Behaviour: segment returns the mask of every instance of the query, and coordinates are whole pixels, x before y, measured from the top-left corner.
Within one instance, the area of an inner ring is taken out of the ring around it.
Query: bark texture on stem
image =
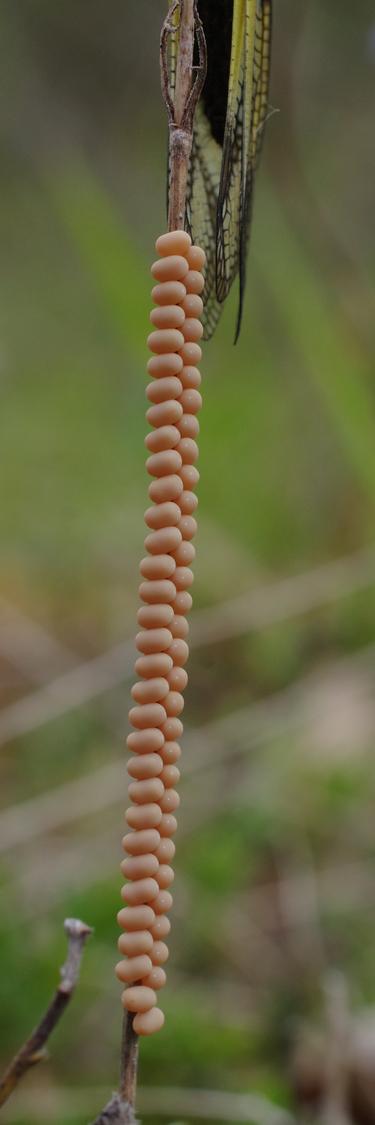
[[[136,1093],[138,1054],[138,1037],[133,1029],[133,1013],[125,1012],[123,1018],[120,1069],[120,1077],[119,1092],[114,1095],[91,1125],[138,1125],[134,1110]]]
[[[120,1080],[120,1094],[124,1101],[130,1103],[131,1107],[135,1105],[137,1076],[138,1054],[138,1037],[133,1028],[133,1014],[129,1012],[124,1012],[123,1021],[121,1055]]]
[[[207,68],[206,46],[203,27],[198,14],[196,0],[174,0],[162,28],[160,54],[162,91],[168,114],[169,134],[169,194],[168,227],[170,231],[184,228],[185,222],[186,198],[189,165],[192,145],[194,113],[204,84]],[[176,64],[175,90],[170,89],[168,66],[168,41],[170,36],[176,34],[176,19],[178,19],[178,50]],[[194,46],[197,41],[199,62],[195,71],[193,66]]]
[[[0,1106],[5,1103],[25,1073],[32,1067],[47,1057],[45,1047],[46,1043],[68,1004],[78,981],[81,961],[85,942],[92,932],[91,928],[84,923],[76,919],[67,919],[63,925],[68,939],[68,950],[66,960],[60,971],[61,981],[49,1006],[31,1035],[11,1061],[0,1083]]]
[[[114,1094],[106,1106],[91,1125],[139,1125],[134,1113],[134,1107],[129,1102],[125,1100],[118,1094]]]
[[[194,7],[194,0],[182,0],[180,13],[179,44],[176,72],[176,86],[174,104],[174,125],[170,133],[171,173],[168,225],[170,230],[183,229],[185,217],[185,206],[188,170],[192,143],[192,133],[184,125],[184,112],[191,90],[192,84],[195,18]]]

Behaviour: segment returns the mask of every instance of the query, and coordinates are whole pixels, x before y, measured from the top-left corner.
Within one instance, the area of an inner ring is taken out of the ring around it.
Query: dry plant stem
[[[184,110],[191,90],[193,69],[194,38],[195,22],[194,0],[182,0],[180,12],[179,39],[179,49],[176,73],[176,87],[174,107],[176,124],[178,125],[182,122]]]
[[[167,106],[170,132],[170,190],[168,224],[169,230],[184,229],[187,180],[192,141],[192,128],[195,109],[206,76],[205,42],[202,28],[196,8],[196,0],[175,0],[163,25],[161,39],[161,69],[163,94]],[[121,1051],[120,1092],[113,1098],[94,1125],[106,1125],[107,1121],[133,1123],[138,1061],[138,1037],[133,1029],[133,1013],[124,1013]],[[175,98],[173,103],[169,91],[167,61],[168,37],[173,31],[173,16],[179,11],[179,43],[176,70]],[[193,60],[196,24],[198,37],[200,66],[193,82]]]
[[[192,140],[194,114],[205,80],[207,68],[206,44],[202,25],[197,11],[196,0],[175,0],[170,9],[162,29],[160,49],[162,89],[168,115],[170,164],[168,230],[184,229],[185,221],[186,191]],[[175,31],[174,18],[179,13],[179,44],[176,68],[176,78],[174,98],[170,94],[168,72],[168,37]],[[199,58],[199,63],[194,77],[193,59],[195,35],[197,39]]]
[[[91,928],[84,923],[76,919],[67,919],[63,925],[68,939],[68,951],[66,960],[61,970],[61,982],[47,1010],[29,1038],[14,1057],[7,1069],[0,1083],[0,1106],[5,1103],[27,1070],[46,1058],[45,1045],[51,1033],[61,1017],[73,993],[78,981],[81,961],[85,943],[88,937],[92,932]]]
[[[136,1091],[138,1056],[138,1037],[133,1029],[133,1022],[134,1014],[125,1012],[123,1018],[119,1093],[114,1094],[107,1105],[91,1125],[138,1125],[134,1110]]]
[[[129,1102],[122,1099],[119,1094],[114,1094],[109,1102],[92,1124],[93,1125],[139,1125],[134,1113],[134,1108]]]
[[[125,1013],[123,1019],[120,1078],[119,1092],[114,1095],[92,1124],[93,1125],[138,1125],[134,1110],[136,1090],[138,1055],[138,1037],[132,1028],[134,1013]]]
[[[136,1093],[138,1054],[138,1037],[133,1028],[133,1013],[125,1012],[123,1018],[120,1079],[120,1094],[123,1100],[134,1106]]]
[[[161,37],[161,75],[163,95],[167,107],[170,138],[170,170],[168,230],[184,229],[187,181],[191,149],[194,112],[204,83],[206,72],[206,56],[203,30],[196,7],[196,0],[174,0],[163,25]],[[122,1124],[133,1125],[136,1120],[134,1114],[137,1074],[138,1052],[138,1037],[133,1028],[133,1012],[124,1013],[121,1052],[120,1088],[92,1125]],[[179,30],[174,99],[172,99],[169,87],[168,66],[168,39],[175,29],[174,18],[177,13],[179,18]],[[193,62],[194,46],[196,34],[199,51],[199,67],[194,78]]]

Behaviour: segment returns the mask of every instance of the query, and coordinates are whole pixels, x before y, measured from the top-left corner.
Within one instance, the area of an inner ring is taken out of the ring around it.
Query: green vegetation
[[[2,387],[0,504],[2,525],[1,589],[3,598],[58,639],[73,663],[88,660],[133,634],[146,488],[144,465],[144,397],[150,261],[154,238],[163,227],[164,137],[155,61],[159,9],[139,0],[140,24],[149,26],[144,68],[136,69],[139,15],[129,14],[129,38],[114,1],[106,6],[106,28],[96,2],[89,31],[80,5],[52,5],[37,0],[32,17],[4,4],[5,81],[14,118],[0,118],[0,138],[5,157],[0,230],[2,248],[0,378]],[[292,1103],[288,1062],[298,1020],[323,1020],[322,986],[328,967],[338,967],[345,974],[354,1008],[373,1004],[375,923],[368,906],[373,875],[374,717],[371,693],[375,607],[375,586],[353,580],[351,593],[336,591],[307,613],[301,608],[259,626],[193,650],[185,725],[200,730],[199,753],[212,755],[199,772],[196,746],[186,752],[169,977],[165,993],[166,1031],[142,1045],[141,1084],[261,1092],[283,1105]],[[365,177],[369,128],[366,67],[348,15],[333,77],[327,77],[319,46],[352,8],[336,1],[328,15],[322,2],[301,31],[300,48],[310,67],[297,67],[295,98],[304,178],[293,154],[285,69],[276,59],[273,99],[283,112],[270,122],[265,164],[258,181],[244,326],[238,346],[232,349],[235,303],[230,300],[215,338],[205,349],[195,601],[197,610],[363,550],[373,539],[375,486],[374,386],[370,368],[373,339],[368,303],[370,201],[353,168],[342,184],[343,153],[353,144]],[[51,994],[64,953],[62,918],[76,913],[96,929],[85,954],[79,991],[51,1044],[51,1060],[22,1084],[18,1117],[4,1111],[4,1122],[26,1125],[38,1120],[38,1094],[53,1097],[50,1122],[84,1125],[100,1106],[90,1102],[90,1088],[110,1091],[117,1079],[120,1008],[114,974],[123,798],[120,785],[100,808],[90,794],[74,816],[66,794],[49,831],[35,831],[1,856],[2,1064],[25,1037]],[[97,772],[121,760],[128,692],[125,681],[3,747],[3,807],[29,801],[87,775],[88,794]],[[1,649],[3,670],[2,709],[38,687],[38,666],[23,670]],[[321,77],[328,83],[337,123],[336,150],[328,120],[320,133]],[[362,83],[361,133],[344,99]],[[292,10],[276,33],[294,48]],[[58,1101],[64,1088],[80,1107],[75,1118]],[[271,149],[285,140],[285,157],[276,173]],[[144,81],[144,104],[135,104],[134,83]],[[361,25],[365,42],[368,12],[364,3]],[[309,123],[309,146],[302,128],[303,113]],[[314,235],[324,226],[324,251]],[[210,735],[209,722],[228,724]],[[35,72],[41,87],[31,100]],[[159,1125],[158,1111],[143,1120]],[[95,142],[77,143],[81,131]],[[229,716],[243,708],[241,724]]]

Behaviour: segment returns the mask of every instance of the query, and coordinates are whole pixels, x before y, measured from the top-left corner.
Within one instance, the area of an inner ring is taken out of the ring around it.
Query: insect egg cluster
[[[126,904],[117,916],[122,932],[117,945],[124,958],[116,965],[116,976],[127,985],[121,999],[126,1010],[134,1014],[133,1029],[139,1035],[152,1034],[163,1026],[165,1016],[157,1004],[157,993],[167,981],[164,966],[168,956],[169,913],[172,906],[171,885],[173,881],[174,835],[177,828],[176,812],[180,802],[177,787],[180,775],[183,693],[187,683],[188,631],[187,615],[193,605],[190,590],[193,580],[195,520],[199,423],[196,417],[201,406],[199,362],[200,352],[204,252],[193,245],[187,232],[177,231],[161,236],[155,244],[159,257],[150,270],[156,284],[151,292],[155,307],[150,314],[153,329],[147,342],[152,355],[147,367],[152,380],[145,391],[150,404],[146,417],[152,428],[145,441],[148,452],[146,470],[153,479],[149,487],[150,506],[144,514],[148,532],[145,541],[146,555],[140,565],[141,578],[136,645],[139,655],[135,665],[137,680],[132,689],[134,704],[128,715],[133,729],[126,742],[132,755],[128,763],[130,806],[126,813],[128,831],[123,840],[125,858],[120,866],[126,881],[121,894]]]

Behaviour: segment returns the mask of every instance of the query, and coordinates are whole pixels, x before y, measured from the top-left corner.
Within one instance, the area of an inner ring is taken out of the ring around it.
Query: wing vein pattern
[[[246,275],[246,261],[251,222],[254,180],[261,149],[268,109],[271,40],[272,0],[198,0],[198,8],[206,36],[208,59],[207,79],[195,117],[186,206],[186,226],[194,241],[204,249],[207,257],[204,303],[204,338],[209,339],[215,330],[223,304],[237,275],[239,279],[239,299],[236,330],[237,340],[241,323]],[[170,57],[170,87],[173,98],[176,68],[175,63],[178,38],[178,25],[171,38]]]

